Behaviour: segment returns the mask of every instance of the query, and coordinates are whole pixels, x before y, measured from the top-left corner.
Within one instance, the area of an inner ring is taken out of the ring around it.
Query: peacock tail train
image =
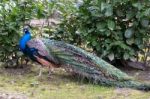
[[[92,54],[87,52],[80,48],[72,45],[70,44],[65,43],[61,41],[52,40],[48,39],[39,39],[37,40],[41,40],[46,47],[46,50],[48,50],[50,56],[51,55],[53,57],[53,61],[58,61],[60,65],[68,71],[74,73],[93,80],[93,82],[103,85],[108,86],[114,86],[121,87],[134,88],[136,89],[149,91],[150,89],[150,85],[146,84],[143,84],[139,82],[134,80],[133,78],[129,76],[125,73],[115,67],[98,57]]]

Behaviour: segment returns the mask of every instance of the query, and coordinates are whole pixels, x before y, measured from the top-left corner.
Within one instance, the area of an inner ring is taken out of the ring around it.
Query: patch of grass
[[[145,92],[129,89],[123,88],[125,89],[119,89],[110,87],[106,87],[98,85],[95,85],[90,83],[86,83],[82,82],[76,78],[74,78],[62,70],[60,69],[56,70],[54,74],[49,78],[47,73],[47,69],[44,73],[42,77],[38,78],[37,76],[38,72],[37,69],[27,68],[29,69],[1,69],[0,72],[0,92],[7,93],[11,92],[12,93],[20,93],[25,95],[30,99],[126,99],[124,98],[133,99],[146,99],[150,98],[150,92]]]

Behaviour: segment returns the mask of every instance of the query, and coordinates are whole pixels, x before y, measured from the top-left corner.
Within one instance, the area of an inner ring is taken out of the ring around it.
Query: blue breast
[[[25,33],[21,39],[20,40],[19,44],[21,51],[24,51],[26,47],[26,43],[31,39],[31,34],[29,33]]]
[[[29,48],[27,45],[27,42],[31,40],[31,35],[29,31],[27,31],[22,37],[20,40],[19,45],[21,50],[25,55],[29,56],[32,60],[36,60],[34,56],[35,55],[37,54],[37,50],[33,48]]]

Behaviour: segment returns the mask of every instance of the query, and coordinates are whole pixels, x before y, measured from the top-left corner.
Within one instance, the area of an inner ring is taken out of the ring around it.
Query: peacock
[[[150,85],[141,83],[135,80],[130,76],[120,70],[97,56],[82,49],[73,45],[66,43],[62,41],[58,41],[44,38],[37,38],[31,39],[31,34],[28,28],[24,28],[24,34],[21,38],[19,44],[21,51],[26,55],[32,60],[40,64],[42,65],[40,66],[51,68],[59,68],[59,67],[63,68],[68,72],[70,72],[74,74],[79,75],[88,79],[92,80],[94,83],[106,86],[113,86],[121,88],[124,87],[128,88],[132,88],[140,90],[144,90],[149,91],[150,89]]]

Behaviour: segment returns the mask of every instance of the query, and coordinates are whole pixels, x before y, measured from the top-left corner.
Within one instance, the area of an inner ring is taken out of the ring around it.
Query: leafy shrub
[[[21,28],[25,25],[25,21],[30,19],[36,16],[37,16],[35,12],[39,11],[40,8],[36,9],[38,7],[34,4],[35,2],[28,0],[24,2],[16,0],[17,1],[13,1],[3,0],[0,4],[0,61],[6,62],[8,58],[9,59],[16,58],[19,50],[18,44],[20,37],[22,34],[22,30]],[[32,12],[32,16],[31,14]]]
[[[72,1],[62,0],[52,0],[46,1],[48,0],[43,1],[39,0],[18,0],[2,0],[0,3],[0,61],[6,62],[10,58],[9,63],[11,59],[17,60],[20,56],[21,56],[21,53],[19,53],[19,48],[18,43],[20,38],[23,34],[22,33],[22,29],[24,25],[29,23],[31,18],[32,19],[49,18],[49,17],[55,10],[60,9],[61,9],[61,12],[66,13],[66,11],[72,11],[72,9],[68,9],[72,6],[68,5],[66,8],[64,4]],[[17,59],[15,59],[16,57]]]
[[[133,0],[83,0],[83,4],[78,9],[77,13],[73,13],[69,16],[67,16],[63,23],[62,23],[58,29],[58,30],[55,35],[56,38],[61,39],[68,41],[72,43],[76,43],[80,45],[84,43],[91,47],[97,54],[103,58],[111,60],[111,61],[117,59],[126,60],[130,60],[134,59],[138,57],[138,53],[142,51],[144,47],[145,42],[150,38],[150,5],[149,1]]]

